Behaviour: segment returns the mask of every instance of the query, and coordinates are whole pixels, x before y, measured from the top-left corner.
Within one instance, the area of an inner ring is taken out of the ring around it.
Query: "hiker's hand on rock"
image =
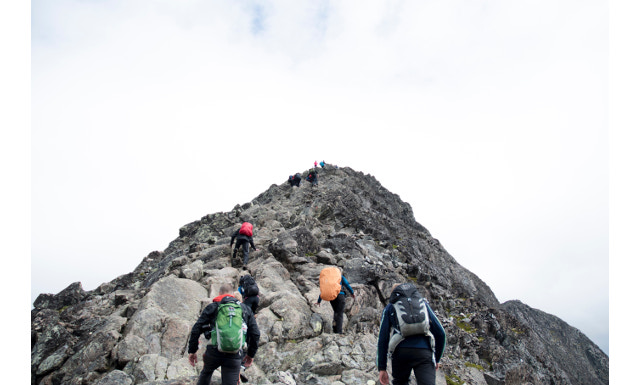
[[[243,361],[243,365],[244,363],[245,368],[249,368],[251,365],[253,361],[253,358],[246,355]]]
[[[197,355],[194,353],[190,353],[189,356],[189,362],[192,366],[196,367],[195,366],[197,362]]]

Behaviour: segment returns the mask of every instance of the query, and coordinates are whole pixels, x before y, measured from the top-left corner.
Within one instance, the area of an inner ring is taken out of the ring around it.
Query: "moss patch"
[[[469,323],[461,321],[467,317],[461,316],[454,316],[456,326],[462,330],[470,334],[472,334],[476,333],[477,329],[472,327]]]
[[[480,365],[474,364],[469,362],[465,362],[465,366],[468,367],[473,367],[483,372],[485,369]]]
[[[447,375],[445,375],[445,378],[447,385],[461,385],[464,383],[457,375],[453,374],[451,376]]]

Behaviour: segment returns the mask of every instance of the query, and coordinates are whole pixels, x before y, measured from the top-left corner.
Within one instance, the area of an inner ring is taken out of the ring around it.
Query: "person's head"
[[[224,283],[220,286],[218,295],[228,294],[232,294],[233,292],[233,286],[228,283]]]

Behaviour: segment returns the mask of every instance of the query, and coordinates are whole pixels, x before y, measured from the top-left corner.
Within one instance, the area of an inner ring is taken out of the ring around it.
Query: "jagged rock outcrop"
[[[319,188],[304,182],[299,188],[275,184],[250,202],[234,207],[232,211],[210,214],[179,229],[179,236],[163,251],[152,251],[133,271],[86,293],[78,282],[56,295],[42,294],[35,300],[32,315],[32,384],[195,384],[202,363],[195,369],[188,364],[186,349],[190,328],[224,281],[236,284],[243,273],[231,258],[229,238],[244,220],[254,223],[254,240],[259,250],[251,253],[249,268],[261,291],[257,321],[261,331],[260,347],[253,366],[246,370],[252,384],[374,384],[378,378],[375,366],[377,336],[381,313],[394,282],[413,281],[427,297],[446,330],[449,339],[437,378],[438,384],[608,384],[608,357],[581,333],[555,317],[515,301],[500,304],[488,286],[474,274],[458,264],[428,230],[414,220],[411,206],[383,187],[374,177],[346,168],[327,167],[320,172]],[[328,304],[313,306],[319,296],[318,279],[320,270],[327,265],[341,266],[357,295],[347,300],[343,335],[331,334],[332,309]]]

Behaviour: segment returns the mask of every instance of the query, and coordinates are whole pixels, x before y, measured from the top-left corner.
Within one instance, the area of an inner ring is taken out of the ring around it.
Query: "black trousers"
[[[432,361],[432,352],[430,349],[412,348],[396,348],[391,358],[392,369],[393,385],[405,385],[409,384],[409,379],[412,369],[418,385],[436,385],[436,372],[435,367]]]
[[[210,385],[212,374],[219,367],[221,367],[222,385],[237,385],[239,378],[243,356],[244,355],[239,353],[233,354],[219,352],[216,347],[208,344],[203,358],[204,366],[198,380],[197,385]]]
[[[334,312],[333,323],[333,333],[342,333],[343,325],[343,315],[345,307],[346,300],[344,294],[339,294],[334,300],[330,301],[332,307]]]
[[[242,301],[249,306],[254,314],[256,314],[259,303],[259,297],[257,296],[251,296],[243,298],[245,299]]]
[[[240,239],[235,241],[236,242],[233,254],[235,258],[238,248],[242,247],[243,253],[243,261],[244,265],[247,265],[249,256],[249,249],[250,245],[249,241]]]

